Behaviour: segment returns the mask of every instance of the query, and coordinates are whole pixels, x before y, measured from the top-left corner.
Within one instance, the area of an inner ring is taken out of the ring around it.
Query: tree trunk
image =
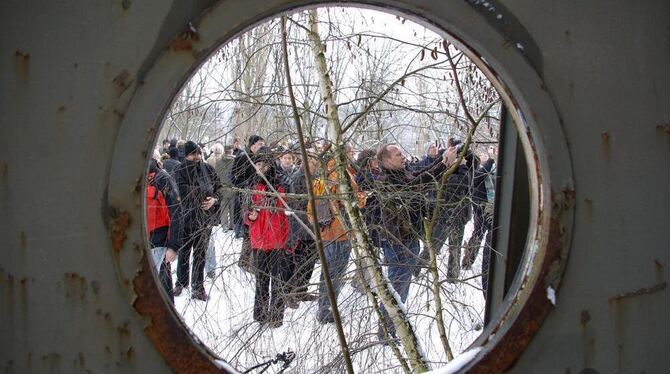
[[[409,322],[396,293],[390,290],[389,283],[383,276],[379,263],[375,261],[374,250],[371,245],[359,210],[352,202],[352,198],[344,198],[342,202],[351,223],[355,239],[351,245],[363,254],[360,258],[366,262],[365,267],[368,271],[373,284],[373,288],[388,312],[397,331],[398,336],[407,355],[414,372],[420,373],[428,370],[428,364],[413,328]],[[344,151],[344,144],[341,123],[339,117],[326,61],[324,48],[318,30],[316,10],[309,10],[310,38],[315,64],[319,77],[319,85],[322,97],[326,106],[326,116],[330,131],[331,140],[335,148],[336,155],[335,159],[339,178],[338,185],[339,193],[354,196],[347,173],[348,160]]]

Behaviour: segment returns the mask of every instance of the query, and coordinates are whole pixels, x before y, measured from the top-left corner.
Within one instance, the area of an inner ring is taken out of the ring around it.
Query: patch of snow
[[[217,228],[211,233],[216,250],[217,272],[215,279],[205,279],[205,287],[210,296],[209,302],[191,300],[188,288],[175,299],[175,308],[195,336],[222,358],[216,363],[231,372],[243,371],[255,365],[275,358],[277,354],[290,350],[297,354],[289,369],[294,373],[331,371],[341,372],[341,352],[334,324],[322,325],[316,320],[317,302],[301,302],[298,309],[286,309],[283,326],[273,330],[252,320],[254,297],[255,277],[241,269],[237,264],[243,240],[233,238],[233,232]],[[366,297],[356,292],[348,280],[342,287],[338,301],[347,340],[352,341],[350,349],[359,350],[352,358],[355,372],[376,373],[393,372],[399,364],[390,347],[378,345],[375,333],[378,327],[378,318],[367,303]],[[448,328],[447,333],[455,355],[459,356],[483,331],[475,327],[483,325],[485,302],[481,289],[481,277],[476,276],[480,271],[483,251],[480,250],[472,270],[463,271],[462,277],[468,280],[461,283],[444,285],[443,301],[446,300],[444,314]],[[433,298],[428,278],[413,279],[407,301],[401,305],[420,340],[418,349],[423,357],[432,362],[446,362],[439,335],[436,331],[434,308],[427,309],[426,301]],[[310,292],[317,294],[321,267],[317,264],[310,283]],[[445,269],[449,253],[445,246],[438,258],[439,268]],[[464,243],[472,236],[473,224],[471,220],[465,228]],[[352,279],[356,267],[352,261],[347,271],[347,278]],[[277,369],[280,364],[275,364],[268,372]],[[394,297],[399,300],[397,293],[391,288]],[[172,270],[176,270],[177,264],[173,263]]]
[[[444,367],[431,371],[430,371],[425,374],[452,374],[456,373],[462,369],[466,365],[481,351],[482,347],[476,347],[462,353],[456,357]]]
[[[233,373],[240,373],[239,371],[234,368],[226,362],[222,360],[218,359],[216,359],[215,362],[218,366],[220,368],[226,370],[226,372]]]
[[[547,288],[547,297],[554,306],[556,305],[556,297],[555,290],[550,286],[548,287]]]

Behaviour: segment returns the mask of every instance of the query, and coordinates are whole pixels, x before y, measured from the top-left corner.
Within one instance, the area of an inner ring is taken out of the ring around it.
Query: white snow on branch
[[[481,351],[482,347],[477,347],[469,350],[463,353],[456,357],[444,367],[427,372],[426,374],[451,374],[456,373],[462,369],[466,365]]]

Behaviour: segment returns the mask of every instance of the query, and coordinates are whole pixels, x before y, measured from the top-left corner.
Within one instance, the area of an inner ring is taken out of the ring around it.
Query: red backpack
[[[156,229],[161,227],[170,226],[170,221],[169,210],[164,196],[161,190],[156,186],[155,179],[155,173],[151,173],[148,175],[149,181],[147,188],[147,232],[150,233]]]

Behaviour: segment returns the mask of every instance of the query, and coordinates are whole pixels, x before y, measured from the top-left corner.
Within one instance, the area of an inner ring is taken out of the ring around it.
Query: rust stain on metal
[[[133,359],[135,355],[134,350],[131,346],[126,352],[124,352],[125,357],[127,360],[131,360]]]
[[[661,124],[656,126],[657,133],[658,135],[665,134],[667,137],[669,141],[670,139],[670,124]]]
[[[171,50],[176,52],[181,51],[193,51],[193,44],[199,41],[200,39],[199,33],[197,31],[190,23],[186,29],[173,39],[169,45]]]
[[[128,338],[130,335],[129,323],[126,321],[121,325],[117,327],[117,330],[120,336],[123,337]]]
[[[88,285],[85,277],[73,272],[68,272],[64,274],[66,292],[65,294],[66,298],[77,298],[85,301],[88,289]]]
[[[145,253],[140,262],[140,268],[136,276],[133,280],[133,284],[137,297],[132,305],[139,314],[150,318],[150,322],[144,329],[146,334],[163,357],[172,370],[176,372],[216,373],[226,372],[214,365],[213,359],[216,357],[204,347],[198,345],[189,333],[188,329],[167,304],[160,291],[152,273],[152,268]]]
[[[116,76],[112,81],[117,89],[117,96],[121,96],[132,84],[135,81],[131,79],[130,75],[127,70],[124,70]]]
[[[127,237],[126,231],[130,226],[131,222],[129,213],[125,211],[120,210],[116,208],[111,208],[111,233],[112,245],[114,250],[117,255],[120,252]]]
[[[608,300],[610,303],[623,300],[645,295],[649,295],[665,290],[667,287],[667,282],[664,281],[653,286],[646,288],[641,288],[634,291],[628,292],[614,296]]]
[[[140,193],[142,189],[142,183],[143,177],[141,176],[137,178],[136,179],[133,188],[133,192],[136,194],[140,194]]]
[[[516,319],[503,336],[496,335],[495,339],[505,344],[496,344],[467,372],[472,373],[500,373],[505,371],[512,365],[527,346],[553,306],[546,296],[546,287],[551,284],[556,290],[565,260],[562,253],[564,244],[564,231],[561,226],[560,216],[563,212],[558,208],[551,218],[550,223],[549,237],[547,243],[544,260],[539,271],[538,281],[534,284],[525,284],[524,288],[532,286],[528,300],[523,306]],[[556,196],[552,191],[552,201],[559,206],[566,206],[566,202],[557,202]]]
[[[605,131],[601,133],[601,137],[602,141],[604,144],[608,144],[610,139],[610,135],[608,131]]]
[[[28,76],[29,64],[31,57],[31,55],[17,49],[15,52],[15,57],[14,61],[15,69],[15,73],[22,78],[26,80]]]
[[[567,187],[562,190],[564,199],[563,200],[563,206],[566,207],[571,207],[574,202],[576,195],[575,189],[570,187]]]
[[[130,8],[131,4],[131,1],[129,0],[122,0],[121,3],[121,5],[124,11],[126,11]]]
[[[122,112],[116,109],[114,109],[113,112],[113,114],[121,119],[126,115]]]
[[[609,158],[610,152],[610,144],[611,136],[608,131],[603,131],[601,134],[601,138],[604,156],[606,159]]]
[[[65,105],[62,105],[58,107],[58,112],[60,113],[64,112],[66,108]]]
[[[580,322],[583,327],[587,327],[585,326],[590,322],[591,318],[590,314],[588,310],[585,309],[581,311],[580,318]]]
[[[30,54],[25,53],[19,50],[16,50],[15,53],[15,57],[18,59],[20,59],[27,63],[29,62],[31,57]]]

